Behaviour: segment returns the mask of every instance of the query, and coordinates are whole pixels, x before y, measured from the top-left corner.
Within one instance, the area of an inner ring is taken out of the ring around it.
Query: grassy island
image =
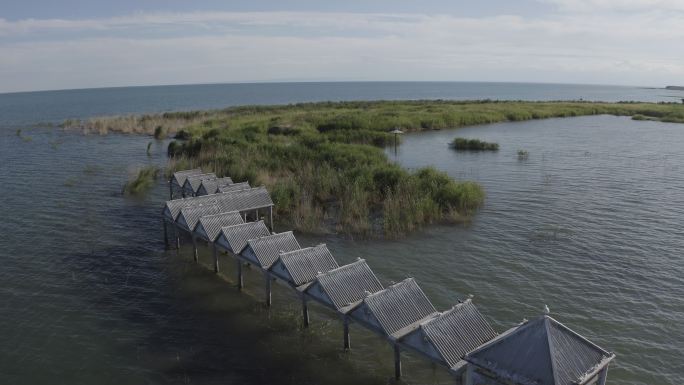
[[[457,137],[448,145],[452,148],[459,151],[498,151],[499,147],[498,143],[487,142],[477,139],[469,139],[465,138]]]
[[[396,128],[406,131],[433,130],[499,122],[603,114],[644,117],[655,120],[684,123],[684,107],[680,104],[563,102],[431,101],[380,101],[376,102],[338,102],[310,103],[281,106],[256,106],[236,107],[219,110],[169,113],[150,115],[103,118],[65,122],[65,126],[103,133],[110,131],[157,135],[167,133],[181,139],[171,143],[168,150],[174,168],[199,167],[240,181],[247,180],[253,185],[266,185],[272,193],[278,215],[300,231],[314,232],[329,229],[354,234],[395,237],[432,222],[465,220],[483,203],[485,193],[477,183],[455,180],[432,168],[408,171],[391,162],[381,148],[393,143],[394,137],[388,132]]]

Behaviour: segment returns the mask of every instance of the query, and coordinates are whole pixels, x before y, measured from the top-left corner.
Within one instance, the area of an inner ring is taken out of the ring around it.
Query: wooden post
[[[474,369],[472,364],[468,363],[465,370],[463,374],[462,383],[464,385],[473,385],[474,377],[473,379]]]
[[[266,282],[265,285],[265,300],[266,306],[270,307],[271,305],[271,279],[270,275],[266,272],[264,274]]]
[[[309,313],[306,299],[303,295],[302,297],[302,301],[303,319],[303,323],[305,328],[308,328],[310,319],[309,318]]]
[[[245,213],[247,212],[243,213],[243,221],[246,222],[247,222],[247,213]]]
[[[349,351],[350,347],[349,326],[349,320],[347,316],[345,316],[343,321],[344,325],[343,329],[344,349]]]
[[[237,286],[238,290],[242,290],[244,286],[243,277],[242,267],[243,263],[240,259],[237,259]]]
[[[180,250],[180,232],[177,226],[175,226],[176,245],[176,249],[179,250]]]
[[[607,378],[608,366],[606,363],[606,366],[601,371],[599,375],[599,379],[597,385],[605,385],[607,381]]]
[[[270,226],[270,231],[272,232],[274,231],[273,224],[273,206],[269,206],[269,210],[270,222],[269,220]]]
[[[394,346],[394,355],[395,375],[395,379],[398,380],[401,378],[402,371],[401,366],[400,348],[396,343]]]
[[[218,257],[217,248],[216,244],[213,244],[213,250],[214,268],[214,272],[217,273],[219,272],[219,262]]]
[[[164,234],[164,243],[165,249],[168,249],[169,244],[168,239],[168,237],[167,224],[165,219],[162,219],[163,228]]]
[[[193,254],[194,260],[197,264],[198,262],[198,249],[196,240],[195,236],[191,233],[191,237],[193,246]]]

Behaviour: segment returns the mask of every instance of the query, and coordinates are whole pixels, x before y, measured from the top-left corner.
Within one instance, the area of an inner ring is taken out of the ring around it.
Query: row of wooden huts
[[[341,318],[343,326],[343,348],[350,349],[349,324],[354,322],[382,336],[394,347],[395,377],[401,377],[401,350],[411,350],[448,369],[460,384],[509,385],[605,385],[608,365],[615,355],[594,344],[546,314],[532,320],[524,322],[501,334],[496,332],[469,298],[444,311],[436,310],[413,277],[384,287],[363,258],[341,267],[325,244],[303,247],[291,231],[277,233],[273,231],[273,202],[265,187],[251,187],[247,182],[235,183],[231,179],[194,169],[175,173],[169,183],[170,200],[166,202],[163,212],[165,243],[169,244],[169,225],[173,231],[176,247],[180,247],[180,232],[186,232],[192,240],[194,257],[197,261],[198,242],[204,241],[212,248],[215,273],[219,271],[219,251],[226,252],[235,258],[237,266],[237,287],[243,288],[243,266],[248,264],[259,268],[264,276],[266,305],[271,305],[271,281],[279,280],[292,288],[301,300],[304,323],[308,327],[309,319],[308,301],[314,301],[330,309]],[[179,192],[184,198],[172,199]]]

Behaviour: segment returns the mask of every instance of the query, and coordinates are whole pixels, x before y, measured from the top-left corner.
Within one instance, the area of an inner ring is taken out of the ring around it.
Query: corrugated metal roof
[[[292,278],[291,284],[295,286],[299,286],[314,280],[319,273],[326,272],[339,266],[325,244],[322,244],[317,246],[305,248],[285,253],[281,253],[279,258]]]
[[[172,182],[177,184],[180,188],[181,187],[183,186],[188,176],[202,173],[202,171],[199,167],[195,169],[178,171],[174,173],[172,180]]]
[[[279,258],[280,253],[293,251],[294,250],[299,250],[301,247],[291,231],[281,233],[250,240],[248,242],[262,268],[267,269]]]
[[[467,300],[455,306],[451,309],[432,318],[421,324],[419,328],[411,333],[420,333],[424,339],[428,341],[442,357],[447,367],[452,367],[460,361],[464,355],[496,337],[497,334],[471,301]]]
[[[251,188],[251,187],[248,182],[242,182],[238,183],[235,183],[218,187],[217,191],[220,192],[226,192],[237,191]]]
[[[416,323],[435,313],[437,311],[413,278],[408,278],[377,293],[371,294],[364,299],[364,303],[372,314],[379,322],[385,334],[398,337],[395,333]]]
[[[368,292],[372,293],[383,290],[383,286],[368,265],[365,260],[360,259],[355,262],[329,271],[317,276],[315,285],[320,285],[323,292],[327,294],[338,311],[351,305],[365,298]]]
[[[203,180],[208,180],[215,179],[218,177],[213,173],[207,173],[203,174],[194,174],[187,177],[185,183],[183,187],[190,190],[194,193],[196,193],[200,186]]]
[[[466,360],[489,371],[505,380],[525,384],[552,385],[572,385],[583,380],[586,374],[607,363],[614,355],[597,346],[549,316],[543,316],[527,322],[467,355]]]
[[[220,209],[218,205],[214,203],[209,203],[205,204],[201,204],[196,206],[191,206],[182,208],[178,220],[179,224],[183,224],[186,229],[190,231],[194,231],[199,221],[202,216],[216,214],[220,212]]]
[[[219,234],[222,227],[230,226],[244,223],[243,219],[239,212],[234,211],[232,212],[223,213],[212,215],[202,216],[199,220],[199,222],[207,236],[209,241],[215,241]]]
[[[270,232],[263,221],[252,222],[224,227],[220,231],[226,239],[233,253],[238,254],[243,250],[249,240],[265,236],[270,235]]]
[[[219,205],[221,212],[244,211],[268,207],[274,205],[265,186],[237,191],[185,198],[166,201],[165,211],[169,212],[170,219],[177,220],[180,210],[184,207],[196,206],[202,204],[214,203]]]
[[[202,188],[208,194],[214,194],[219,192],[218,188],[228,185],[233,184],[232,178],[228,177],[223,177],[221,178],[205,179],[201,181],[200,186],[197,191],[198,193]]]
[[[219,200],[218,204],[224,212],[233,211],[244,211],[251,210],[273,206],[273,202],[268,191],[267,191],[265,187],[258,187],[238,191],[234,191],[216,194],[215,195]]]

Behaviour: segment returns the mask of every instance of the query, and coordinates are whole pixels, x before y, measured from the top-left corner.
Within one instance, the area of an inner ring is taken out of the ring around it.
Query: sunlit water
[[[186,384],[384,384],[392,381],[392,352],[383,341],[358,327],[352,327],[352,352],[342,353],[341,323],[329,312],[314,306],[310,330],[302,330],[298,302],[284,286],[274,288],[274,307],[268,311],[262,306],[263,282],[257,271],[248,271],[245,292],[239,294],[233,284],[234,262],[222,256],[222,274],[216,277],[209,269],[209,252],[203,247],[197,267],[186,245],[180,253],[163,251],[160,211],[168,190],[161,181],[144,201],[121,197],[121,185],[139,167],[149,164],[165,165],[165,142],[135,136],[86,136],[49,129],[24,127],[20,135],[7,128],[0,130],[0,180],[4,187],[0,230],[0,384],[66,383],[71,384],[171,383]],[[399,241],[366,241],[298,235],[301,244],[327,243],[341,265],[363,256],[385,284],[413,275],[439,309],[446,309],[469,294],[499,332],[526,318],[535,317],[547,303],[553,316],[618,356],[608,375],[611,384],[680,384],[684,374],[684,218],[684,183],[682,179],[684,126],[609,117],[588,117],[500,124],[405,135],[397,156],[389,149],[389,157],[410,168],[432,164],[458,178],[480,181],[488,192],[486,205],[468,226],[432,226]],[[434,369],[420,358],[410,354],[403,359],[406,383],[452,383],[445,369]],[[495,141],[502,146],[497,153],[463,153],[450,150],[446,144],[456,135]],[[529,150],[529,159],[518,160],[517,149]],[[42,121],[41,109],[35,110],[33,120]],[[152,141],[149,157],[145,148]]]

